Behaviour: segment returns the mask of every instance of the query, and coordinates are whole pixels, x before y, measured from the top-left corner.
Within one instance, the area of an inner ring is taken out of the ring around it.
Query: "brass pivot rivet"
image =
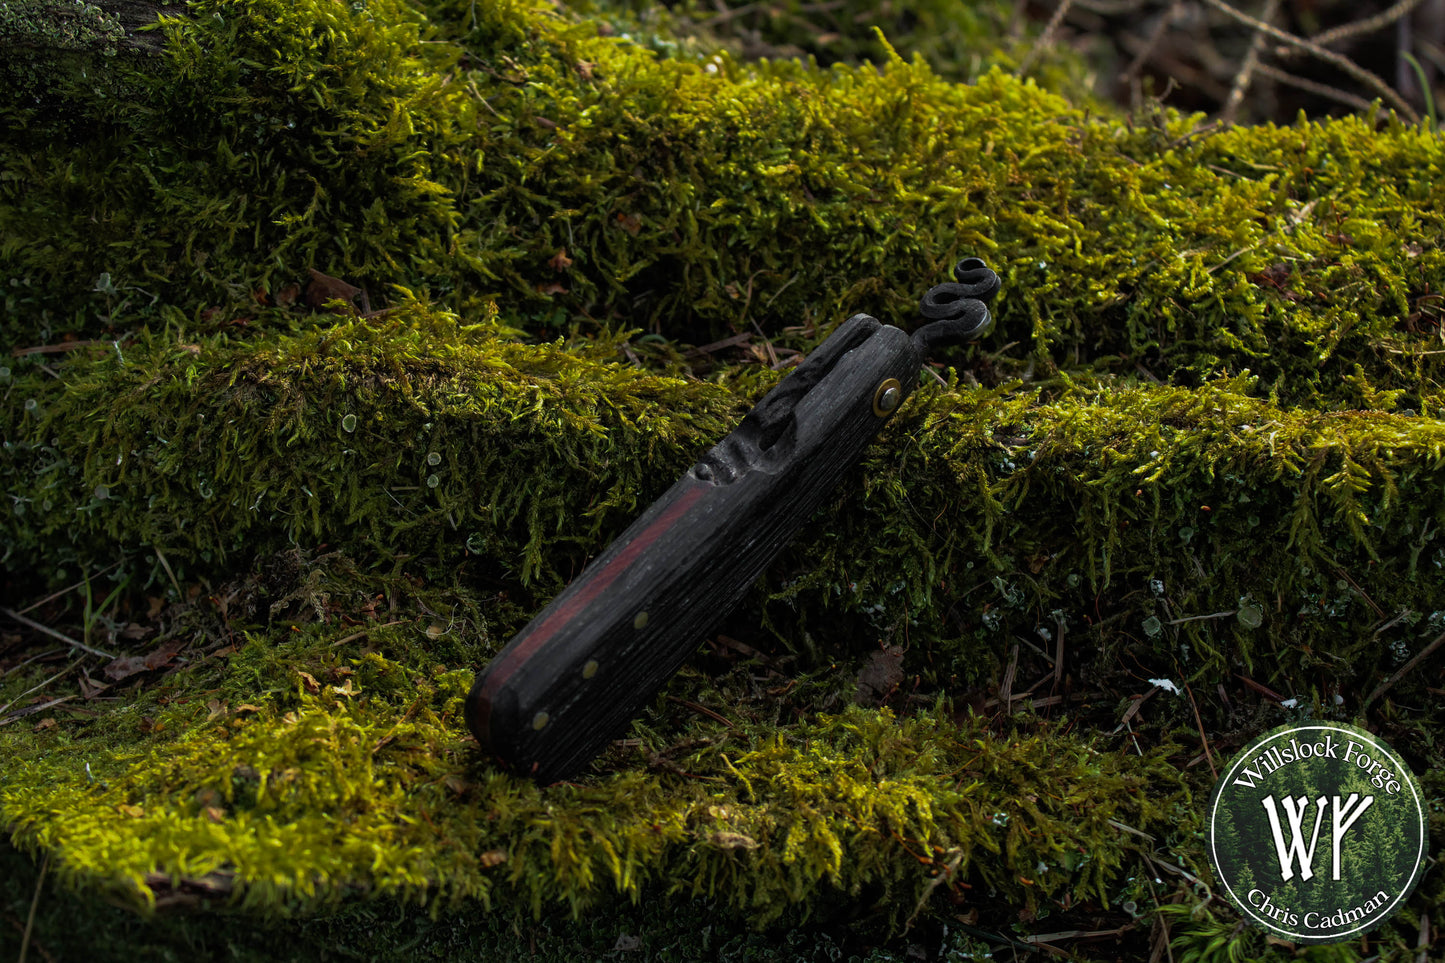
[[[594,677],[599,667],[598,661],[594,659],[587,662],[584,666],[581,674],[584,679],[590,679]]]
[[[550,717],[547,712],[543,711],[537,713],[532,720],[532,728],[535,730],[541,730],[549,723]]]
[[[648,613],[645,611],[638,612],[633,621],[634,629],[639,630],[643,629],[648,623]]]
[[[886,417],[895,411],[901,400],[902,395],[900,382],[894,378],[888,378],[881,382],[876,389],[872,405],[873,413],[879,417]]]

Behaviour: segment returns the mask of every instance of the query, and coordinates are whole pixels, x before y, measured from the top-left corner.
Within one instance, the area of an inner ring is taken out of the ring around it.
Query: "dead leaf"
[[[708,840],[721,848],[727,850],[736,850],[740,849],[750,851],[758,848],[759,844],[752,838],[744,834],[726,831],[718,831],[708,835]]]
[[[237,712],[262,712],[261,707],[247,703],[236,705],[235,710]]]
[[[114,682],[121,681],[129,677],[147,670],[146,658],[137,656],[126,656],[117,658],[103,668],[103,674]]]
[[[641,219],[629,214],[619,213],[616,216],[617,223],[634,236],[639,233],[641,225]]]
[[[310,694],[314,694],[318,693],[320,689],[320,685],[316,679],[309,673],[298,670],[297,674],[301,679],[306,691]]]
[[[572,259],[567,256],[566,249],[562,248],[548,261],[548,265],[555,271],[560,273],[564,271],[574,263]]]
[[[569,290],[563,285],[555,282],[551,282],[546,284],[537,286],[538,292],[546,296],[558,294],[565,294]]]
[[[208,820],[214,823],[220,823],[224,821],[225,815],[225,811],[221,807],[209,806],[201,810]]]
[[[867,662],[858,674],[855,702],[861,705],[878,705],[905,679],[902,667],[903,649],[899,646],[887,646],[871,653]]]
[[[149,626],[134,622],[130,622],[119,633],[119,637],[129,640],[140,640],[154,633],[156,630],[154,626]]]
[[[160,597],[147,597],[147,617],[154,620],[162,612],[165,607],[165,600]]]
[[[82,674],[79,679],[79,683],[83,698],[89,701],[110,688],[110,684],[98,683],[89,678],[88,674]]]
[[[136,818],[140,818],[145,815],[145,811],[143,807],[138,805],[120,804],[115,807],[120,814]]]
[[[76,696],[68,695],[59,698],[43,701],[38,704],[14,711],[5,716],[0,718],[0,725],[4,725],[29,715],[44,711],[62,703],[73,700]],[[41,695],[38,699],[45,699]]]
[[[311,268],[309,271],[311,280],[306,289],[306,304],[315,309],[321,309],[329,302],[339,300],[354,305],[358,296],[362,293],[360,289],[340,279],[329,276]]]
[[[352,680],[348,678],[345,680],[343,685],[330,687],[335,694],[346,697],[350,697],[360,694],[352,688]]]
[[[484,852],[478,857],[480,863],[483,868],[491,868],[507,861],[508,855],[506,851],[497,849]]]
[[[57,726],[57,720],[53,717],[48,717],[37,722],[34,727],[34,731],[39,731]]]
[[[580,77],[585,80],[592,80],[594,76],[594,69],[597,63],[583,60],[579,60],[576,64],[576,69]]]
[[[166,641],[144,657],[143,662],[145,668],[151,670],[159,669],[170,664],[185,645],[187,640],[176,638]]]

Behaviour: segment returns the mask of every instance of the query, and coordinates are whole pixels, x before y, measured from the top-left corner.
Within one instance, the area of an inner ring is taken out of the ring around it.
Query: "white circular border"
[[[1376,926],[1396,911],[1397,904],[1412,891],[1420,876],[1428,840],[1428,825],[1424,807],[1416,787],[1418,781],[1413,772],[1391,748],[1375,740],[1374,736],[1364,731],[1333,724],[1309,724],[1282,729],[1242,748],[1226,772],[1220,778],[1212,797],[1209,818],[1209,849],[1214,871],[1236,907],[1262,928],[1272,933],[1285,935],[1313,943],[1339,942],[1360,931]],[[1314,731],[1329,731],[1348,734],[1353,740],[1366,742],[1378,753],[1382,753],[1408,777],[1404,782],[1411,792],[1419,817],[1419,844],[1414,871],[1385,910],[1350,930],[1330,935],[1299,933],[1283,928],[1273,919],[1266,921],[1254,913],[1247,899],[1240,899],[1222,873],[1216,847],[1215,822],[1224,788],[1236,770],[1254,759],[1258,752],[1278,738]]]

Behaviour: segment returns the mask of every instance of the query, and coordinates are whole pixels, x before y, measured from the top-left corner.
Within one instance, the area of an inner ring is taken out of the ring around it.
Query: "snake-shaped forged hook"
[[[912,340],[915,347],[927,358],[940,347],[955,345],[980,338],[991,329],[993,320],[985,303],[997,293],[1001,285],[1000,277],[980,259],[971,257],[959,261],[954,268],[955,282],[945,282],[930,288],[920,301],[920,314],[930,322],[913,333]]]

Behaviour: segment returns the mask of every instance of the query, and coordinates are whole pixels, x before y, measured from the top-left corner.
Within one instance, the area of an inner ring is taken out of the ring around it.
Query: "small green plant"
[[[94,604],[91,576],[87,573],[82,582],[82,589],[84,597],[83,618],[83,640],[88,646],[93,644],[95,627],[102,622],[113,631],[116,626],[116,620],[104,614],[119,605],[120,600],[131,583],[131,574],[123,574],[116,585],[98,606]]]
[[[1421,90],[1425,103],[1427,115],[1425,122],[1429,129],[1437,133],[1441,130],[1433,88],[1421,64],[1410,52],[1401,50],[1400,55],[1409,65],[1414,73]]]

